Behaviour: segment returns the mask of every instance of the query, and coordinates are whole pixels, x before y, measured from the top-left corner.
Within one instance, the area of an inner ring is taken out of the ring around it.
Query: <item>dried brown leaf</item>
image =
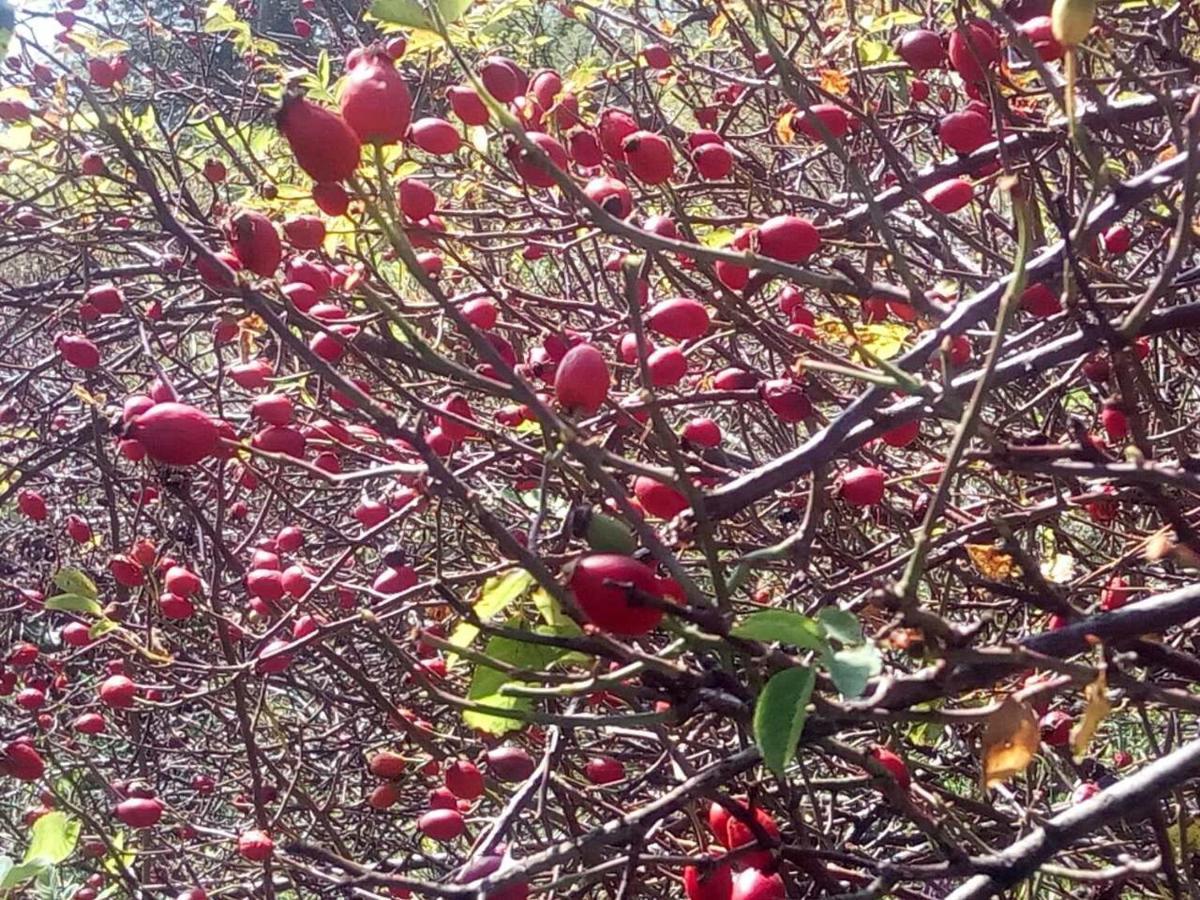
[[[1029,705],[1009,695],[988,718],[982,740],[982,783],[985,790],[1001,784],[1024,771],[1032,761],[1040,745],[1040,738],[1037,719]]]

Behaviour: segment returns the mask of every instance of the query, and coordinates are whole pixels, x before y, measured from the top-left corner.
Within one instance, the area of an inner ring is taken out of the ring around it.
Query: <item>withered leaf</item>
[[[972,563],[980,574],[993,581],[1005,581],[1012,575],[1014,568],[1013,557],[991,544],[966,544],[966,550]]]
[[[1085,704],[1084,714],[1071,730],[1071,744],[1073,753],[1077,758],[1083,755],[1100,725],[1112,708],[1107,696],[1106,668],[1101,667],[1095,680],[1084,688]]]
[[[1037,718],[1029,705],[1009,695],[988,718],[982,740],[982,783],[985,790],[992,788],[1023,772],[1032,761],[1039,747],[1040,739]]]

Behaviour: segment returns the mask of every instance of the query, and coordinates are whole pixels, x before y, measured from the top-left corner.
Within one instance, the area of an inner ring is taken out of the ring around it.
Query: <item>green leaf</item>
[[[871,677],[878,675],[882,668],[882,659],[876,647],[870,643],[842,649],[828,656],[826,662],[832,679],[842,695],[848,697],[861,697]]]
[[[117,832],[112,836],[111,844],[115,853],[106,855],[102,861],[105,870],[114,875],[119,875],[123,869],[129,869],[136,860],[137,856],[136,850],[125,850],[126,841],[125,832]]]
[[[556,599],[543,588],[539,587],[532,595],[532,600],[546,624],[555,629],[556,634],[573,635],[578,635],[583,632],[576,623],[565,614]]]
[[[833,638],[843,644],[852,645],[863,643],[862,630],[857,618],[854,614],[836,607],[824,607],[818,613],[818,620],[828,636]]]
[[[120,627],[118,623],[108,618],[101,618],[89,629],[89,637],[94,640]]]
[[[451,24],[458,20],[471,5],[472,0],[395,0],[375,0],[370,9],[370,15],[379,20],[416,29],[433,32],[437,30],[433,19],[427,10],[427,2],[435,2],[446,24]]]
[[[520,597],[534,582],[533,576],[523,569],[514,569],[486,580],[473,607],[476,614],[483,622],[494,618]],[[456,647],[467,647],[471,645],[479,633],[479,628],[468,622],[462,622],[455,629],[447,641]],[[452,655],[447,659],[448,665],[454,665],[458,656]]]
[[[469,726],[497,736],[519,729],[525,717],[521,714],[533,708],[531,698],[501,694],[500,689],[511,680],[508,674],[481,664],[474,672],[467,698],[497,710],[493,713],[464,709],[463,720]],[[496,635],[488,641],[485,652],[488,656],[516,667],[533,670],[544,669],[561,657],[565,651],[557,647],[530,643]],[[502,715],[499,710],[513,711],[513,716]]]
[[[59,811],[53,811],[40,816],[33,825],[31,842],[24,859],[25,863],[37,861],[45,865],[55,865],[66,859],[74,850],[80,831],[80,822]]]
[[[748,616],[743,622],[733,628],[731,633],[738,637],[768,642],[779,642],[820,652],[827,648],[820,625],[810,617],[799,613],[787,610],[766,610]]]
[[[72,593],[66,593],[52,597],[45,601],[44,608],[51,610],[80,613],[95,616],[101,616],[103,609],[98,601],[92,598]]]
[[[13,866],[6,871],[0,883],[0,889],[7,889],[16,887],[25,881],[35,877],[41,873],[46,867],[42,862],[31,862]]]
[[[815,683],[815,674],[810,668],[797,666],[776,673],[767,683],[758,697],[753,719],[755,741],[768,767],[780,777],[793,757],[807,717],[807,708]]]
[[[77,595],[95,600],[98,596],[98,590],[95,584],[86,573],[74,568],[66,568],[58,571],[53,578],[54,583],[63,593]]]

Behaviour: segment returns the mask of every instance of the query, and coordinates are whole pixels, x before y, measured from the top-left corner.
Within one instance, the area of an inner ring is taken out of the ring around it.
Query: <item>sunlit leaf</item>
[[[967,544],[966,549],[969,557],[976,570],[986,578],[995,581],[1004,581],[1012,576],[1014,569],[1014,561],[1011,555],[1003,552],[992,544]]]
[[[845,96],[849,92],[850,82],[848,76],[842,71],[838,69],[824,68],[820,70],[821,88],[829,93],[840,96]]]
[[[1040,738],[1036,716],[1030,706],[1011,695],[989,716],[982,739],[982,783],[985,790],[1005,782],[1024,771],[1033,760],[1039,747]]]
[[[826,662],[831,677],[841,694],[847,697],[860,697],[871,679],[882,671],[882,658],[877,648],[872,643],[865,643],[857,646],[840,649],[828,655]]]
[[[1077,757],[1082,757],[1100,725],[1112,709],[1107,696],[1106,670],[1102,667],[1093,681],[1084,688],[1085,706],[1083,715],[1072,728],[1070,737],[1073,754]]]
[[[793,112],[789,110],[783,113],[777,120],[775,124],[775,134],[780,143],[787,144],[793,142],[795,135],[794,129],[792,124],[793,120]]]
[[[797,666],[779,672],[772,676],[758,697],[753,719],[755,741],[767,766],[780,776],[793,756],[807,717],[807,708],[815,683],[815,674],[810,668]]]
[[[469,726],[496,736],[521,728],[524,717],[518,714],[533,707],[530,698],[501,693],[501,688],[511,680],[508,674],[484,665],[478,665],[473,675],[467,698],[498,711],[463,710],[463,720]],[[565,654],[560,648],[495,636],[489,640],[484,651],[489,657],[522,669],[542,670]],[[501,710],[511,711],[519,715],[509,716],[501,714]]]
[[[100,616],[103,609],[97,600],[76,594],[60,594],[45,600],[44,607],[49,610],[72,612],[94,616]]]
[[[95,584],[86,573],[74,568],[65,568],[59,570],[53,577],[54,584],[65,593],[78,595],[93,599],[98,598],[98,589]]]
[[[374,0],[370,9],[370,15],[381,21],[426,31],[436,31],[436,26],[425,2],[421,0]],[[457,21],[470,7],[472,0],[427,0],[427,2],[437,2],[437,8],[447,25]]]
[[[69,857],[75,847],[80,831],[80,822],[61,811],[56,810],[41,815],[34,823],[31,830],[31,841],[24,858],[24,863],[38,861],[46,865],[55,865]]]
[[[790,610],[764,610],[750,615],[730,632],[735,636],[753,640],[769,642],[778,642],[820,652],[826,648],[822,630],[819,624],[810,617]]]
[[[500,575],[487,579],[472,606],[476,614],[484,622],[496,617],[523,594],[534,582],[533,576],[523,569],[514,569]],[[457,647],[467,647],[474,641],[479,632],[479,627],[464,621],[459,624],[448,638],[448,642]],[[458,657],[451,654],[447,661],[451,666],[457,661]]]

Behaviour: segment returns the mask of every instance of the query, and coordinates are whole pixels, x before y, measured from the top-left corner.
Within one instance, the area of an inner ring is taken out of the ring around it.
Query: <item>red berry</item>
[[[788,378],[764,381],[759,387],[760,395],[774,414],[781,420],[787,422],[799,422],[811,415],[813,411],[812,404],[802,386]]]
[[[797,263],[805,261],[820,247],[821,239],[815,227],[807,220],[793,215],[780,215],[769,219],[760,226],[757,232],[759,247],[763,255],[775,259],[788,263]]]
[[[729,864],[725,862],[719,862],[707,867],[687,866],[683,871],[684,892],[687,900],[730,900],[733,880],[732,872]]]
[[[651,384],[656,387],[672,387],[679,383],[686,374],[688,367],[687,358],[681,348],[675,345],[655,348],[647,357],[647,369],[650,376]]]
[[[777,873],[768,874],[756,868],[746,868],[735,876],[730,900],[783,900],[786,896],[786,889],[781,876]]]
[[[258,829],[251,829],[239,834],[237,841],[237,848],[240,855],[247,860],[259,862],[269,859],[273,854],[274,842],[266,832]]]
[[[529,778],[536,769],[536,763],[530,755],[524,748],[513,745],[506,745],[487,751],[487,764],[490,771],[498,780],[508,782],[522,782]]]
[[[892,751],[884,747],[876,747],[871,750],[869,755],[884,767],[903,790],[907,791],[911,785],[911,777],[904,761]]]
[[[410,92],[404,79],[395,68],[393,59],[382,48],[370,48],[352,52],[353,63],[348,59],[349,71],[343,86],[340,98],[340,110],[346,123],[363,143],[392,144],[403,139],[411,122],[412,102]],[[337,181],[341,178],[317,179],[319,181]]]
[[[1037,318],[1045,318],[1061,312],[1062,308],[1058,295],[1045,284],[1038,282],[1027,287],[1023,292],[1020,298],[1021,308]]]
[[[593,345],[584,343],[572,347],[558,364],[554,384],[556,397],[560,406],[567,410],[586,415],[594,415],[607,398],[611,382],[609,367],[601,352]]]
[[[619,180],[608,176],[596,176],[585,185],[584,192],[588,199],[602,208],[610,215],[619,219],[627,218],[632,212],[633,208],[632,196],[627,186]]]
[[[123,823],[135,829],[142,829],[154,826],[161,818],[164,809],[164,805],[161,800],[151,797],[130,797],[118,803],[115,809],[116,817]]]
[[[839,106],[829,103],[813,104],[804,114],[798,114],[793,117],[793,127],[811,140],[820,141],[824,139],[818,126],[818,122],[834,139],[840,139],[848,132],[850,123],[847,113]]]
[[[942,143],[958,153],[969,154],[981,147],[993,138],[990,118],[985,115],[972,109],[948,113],[938,124],[938,136]]]
[[[1106,252],[1114,256],[1119,256],[1128,252],[1132,243],[1132,233],[1126,225],[1116,224],[1105,230],[1101,235],[1101,241]]]
[[[368,762],[368,768],[372,775],[387,780],[394,780],[402,777],[407,766],[407,761],[400,755],[391,751],[384,750],[373,755]]]
[[[23,515],[34,521],[44,521],[48,515],[48,510],[46,502],[40,492],[29,489],[23,489],[18,493],[17,502],[18,508]]]
[[[598,756],[589,759],[584,768],[585,777],[593,784],[602,785],[613,783],[621,780],[625,777],[624,766],[620,761],[609,756]]]
[[[609,108],[601,112],[598,128],[600,145],[607,156],[618,161],[624,161],[623,145],[626,138],[639,130],[636,120],[625,111]]]
[[[658,580],[651,569],[634,559],[616,554],[593,554],[581,558],[576,564],[570,577],[569,586],[580,609],[591,623],[601,630],[616,635],[635,637],[650,632],[661,620],[663,612],[653,606],[638,601],[637,595],[631,596],[631,590],[655,597],[660,595]]]
[[[944,214],[950,214],[964,207],[974,199],[974,190],[971,183],[961,178],[955,178],[940,183],[924,192],[924,199],[935,209]]]
[[[410,140],[419,148],[433,155],[443,156],[455,153],[461,145],[461,139],[458,130],[446,120],[435,117],[425,117],[412,123],[410,130]]]
[[[896,52],[913,70],[920,72],[941,67],[945,61],[945,49],[940,35],[928,29],[914,29],[904,33],[896,43]]]
[[[681,432],[681,436],[686,440],[695,445],[708,448],[715,447],[721,443],[722,435],[720,427],[713,419],[706,417],[697,417],[686,423]]]
[[[449,842],[463,833],[465,823],[461,814],[457,809],[434,809],[421,816],[417,823],[420,831],[432,839],[439,842]]]
[[[472,800],[484,794],[484,779],[482,773],[471,761],[459,759],[450,764],[447,768],[445,775],[445,783],[447,788],[457,797],[461,799]]]
[[[136,686],[127,676],[116,674],[107,678],[99,687],[99,696],[102,702],[113,708],[124,709],[132,707],[136,696]]]
[[[300,167],[317,182],[338,182],[349,178],[358,167],[361,153],[360,139],[342,117],[303,98],[288,95],[276,120],[279,128],[293,152]]]
[[[1047,15],[1034,17],[1018,25],[1018,29],[1030,42],[1042,60],[1048,62],[1056,61],[1064,56],[1065,50],[1063,46],[1054,36],[1051,18]]]
[[[667,337],[677,340],[690,340],[701,337],[707,332],[709,325],[709,316],[707,310],[701,302],[692,298],[678,297],[659,302],[648,311],[645,317],[646,324],[652,330]]]
[[[707,180],[718,180],[726,177],[732,169],[733,159],[731,151],[722,143],[708,143],[697,147],[692,151],[691,158],[694,166],[701,177]]]
[[[485,125],[489,120],[489,111],[472,87],[465,85],[456,85],[447,89],[447,96],[454,114],[466,125],[475,126]]]
[[[622,151],[625,159],[634,175],[645,184],[656,185],[668,181],[674,173],[674,158],[670,144],[660,135],[647,131],[636,131],[627,136],[622,143]]]
[[[256,211],[241,210],[229,220],[227,231],[231,246],[242,267],[263,277],[271,277],[275,272],[282,258],[281,241],[273,223],[264,215]]]
[[[164,464],[176,466],[194,465],[217,451],[220,439],[219,428],[206,413],[190,405],[169,402],[157,404],[133,419],[126,428],[126,436],[139,442],[153,459]]]
[[[852,505],[862,507],[876,505],[882,500],[885,487],[885,475],[880,469],[867,466],[859,466],[843,474],[841,479],[840,496]]]
[[[519,145],[513,144],[510,156],[515,170],[523,182],[538,187],[549,188],[555,186],[555,180],[547,169],[538,162]],[[526,136],[547,156],[554,167],[563,173],[568,167],[568,159],[566,151],[559,142],[549,135],[539,132],[527,132]]]
[[[55,341],[55,345],[62,359],[68,364],[77,368],[88,370],[97,368],[100,363],[100,355],[97,346],[88,338],[80,334],[60,334]]]
[[[951,35],[949,43],[949,56],[951,65],[967,83],[976,83],[984,81],[986,77],[986,70],[1000,60],[1000,46],[995,32],[990,25],[979,21],[973,21],[957,28]]]

